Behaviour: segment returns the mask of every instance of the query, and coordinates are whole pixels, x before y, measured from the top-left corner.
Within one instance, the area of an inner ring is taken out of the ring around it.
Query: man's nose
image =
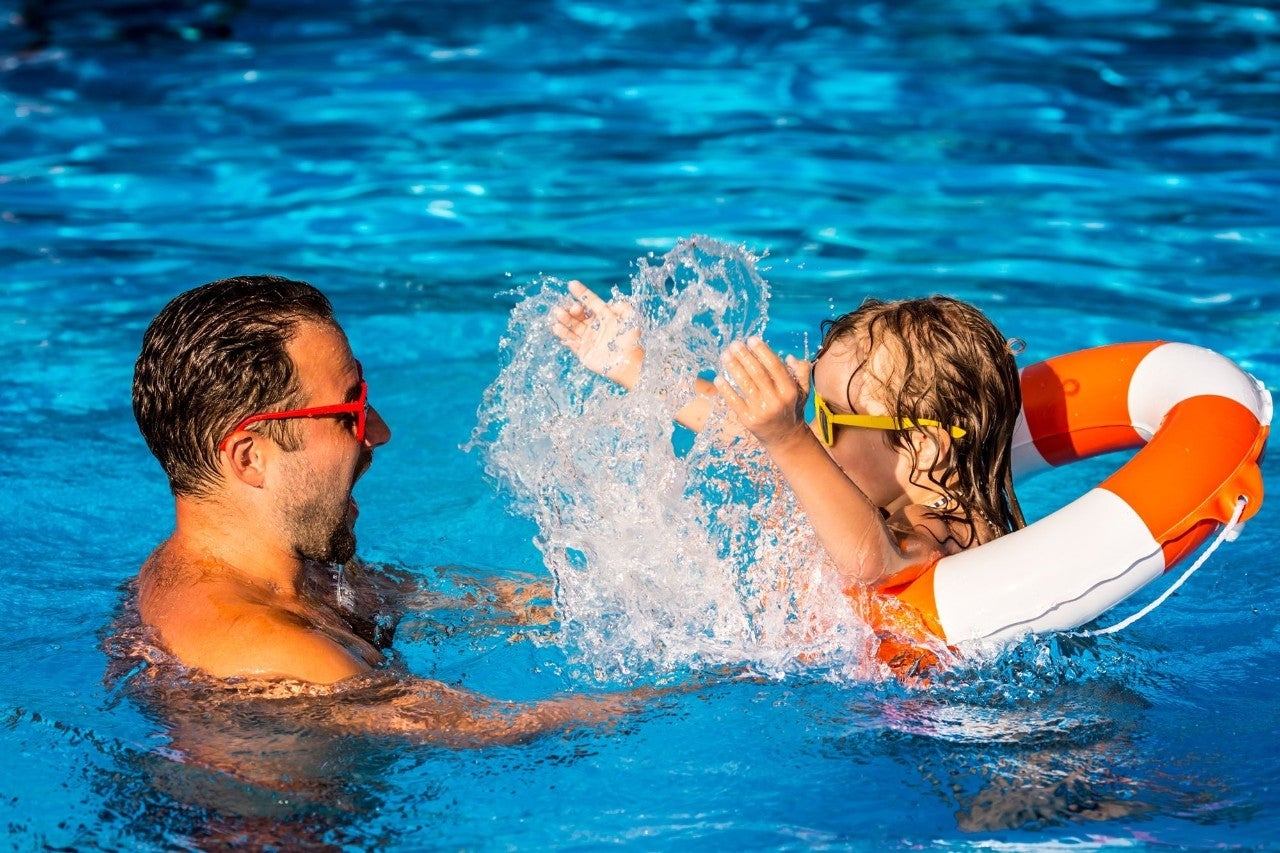
[[[366,418],[365,442],[371,447],[377,447],[388,442],[391,436],[390,428],[375,407],[370,404]]]

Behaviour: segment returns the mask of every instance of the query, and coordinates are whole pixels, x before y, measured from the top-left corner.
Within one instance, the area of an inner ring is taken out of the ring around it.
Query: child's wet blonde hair
[[[951,499],[938,514],[964,522],[976,537],[976,515],[986,520],[999,536],[1026,525],[1012,485],[1011,443],[1022,399],[1013,346],[981,311],[969,304],[950,297],[936,296],[891,302],[868,297],[858,309],[822,323],[823,340],[820,352],[837,343],[853,346],[861,353],[864,368],[879,347],[888,346],[893,375],[877,377],[884,403],[894,415],[914,420],[929,419],[966,430],[963,437],[951,439],[950,464],[927,471],[928,484]],[[909,432],[886,432],[888,442],[906,450],[914,463],[917,454]]]

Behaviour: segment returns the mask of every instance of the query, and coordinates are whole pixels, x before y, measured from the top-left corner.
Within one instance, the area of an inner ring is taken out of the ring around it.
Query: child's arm
[[[627,301],[620,299],[606,302],[576,279],[567,285],[573,300],[554,309],[552,330],[564,345],[589,369],[629,390],[638,382],[645,351],[639,344],[640,328],[630,322],[633,309]],[[675,421],[696,432],[702,430],[710,414],[715,389],[711,382],[697,378],[695,398],[675,413]]]
[[[789,357],[786,364],[761,340],[753,337],[748,343],[734,342],[723,355],[724,374],[716,379],[715,386],[741,422],[757,437],[787,480],[829,556],[846,580],[871,585],[942,556],[937,540],[914,528],[909,531],[891,531],[880,511],[832,459],[803,418],[809,383],[808,364]]]

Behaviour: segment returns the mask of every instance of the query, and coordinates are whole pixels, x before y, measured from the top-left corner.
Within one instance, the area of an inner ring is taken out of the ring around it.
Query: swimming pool
[[[169,494],[131,419],[128,386],[142,328],[176,291],[229,274],[272,271],[313,281],[331,296],[395,436],[359,486],[361,553],[448,586],[453,575],[545,575],[532,522],[514,514],[469,442],[484,391],[496,378],[510,311],[542,275],[626,285],[637,257],[662,256],[684,235],[707,234],[758,253],[770,289],[768,337],[799,349],[821,319],[871,293],[891,297],[943,291],[975,302],[1027,345],[1024,361],[1109,341],[1161,338],[1195,342],[1227,354],[1275,389],[1280,370],[1279,21],[1260,4],[1156,2],[934,3],[551,3],[168,4],[107,15],[102,4],[56,3],[44,46],[3,7],[0,214],[7,282],[0,289],[0,409],[7,498],[0,528],[13,548],[1,601],[12,619],[0,659],[0,822],[13,849],[214,847],[216,839],[326,840],[346,848],[896,848],[1270,846],[1280,834],[1277,580],[1271,546],[1280,529],[1270,505],[1172,599],[1130,630],[1088,646],[1045,640],[923,691],[794,667],[762,680],[719,682],[662,701],[613,728],[475,752],[317,735],[289,747],[255,741],[254,718],[217,720],[219,732],[303,784],[293,795],[205,769],[172,750],[172,724],[104,686],[101,640],[128,577],[171,526]],[[453,612],[428,612],[396,644],[409,670],[511,699],[699,678],[697,659],[607,665],[549,627],[523,628]],[[1102,462],[1031,482],[1019,494],[1040,515],[1097,481]],[[1263,476],[1280,483],[1274,451]]]

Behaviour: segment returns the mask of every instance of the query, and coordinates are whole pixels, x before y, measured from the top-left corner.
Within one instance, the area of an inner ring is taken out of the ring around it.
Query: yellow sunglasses
[[[966,430],[952,426],[946,426],[935,420],[921,418],[917,420],[893,415],[841,414],[833,413],[815,389],[813,396],[819,431],[819,437],[826,446],[832,446],[834,442],[834,430],[836,426],[852,426],[873,429],[897,431],[912,429],[918,427],[942,427],[954,438],[961,438],[966,434]]]

